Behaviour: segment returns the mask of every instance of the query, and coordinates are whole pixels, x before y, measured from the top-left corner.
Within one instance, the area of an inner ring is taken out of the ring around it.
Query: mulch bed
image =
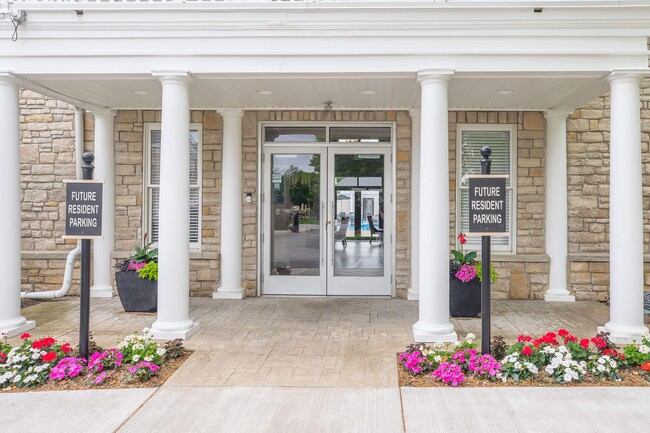
[[[505,382],[499,381],[481,380],[468,378],[459,386],[464,387],[646,387],[650,386],[650,381],[646,380],[638,366],[619,371],[623,380],[617,381],[605,380],[587,376],[583,382],[573,382],[570,384],[562,384],[558,383],[551,378],[547,376],[541,371],[535,380],[526,380],[518,382],[511,380]],[[434,381],[430,373],[421,374],[417,376],[412,375],[403,369],[398,359],[397,364],[399,387],[451,387],[440,381]]]
[[[107,377],[101,384],[97,385],[89,386],[85,378],[68,379],[59,381],[51,381],[33,388],[10,388],[0,389],[0,393],[19,392],[49,391],[103,389],[145,388],[161,387],[165,382],[191,355],[192,351],[186,350],[183,356],[175,359],[166,361],[161,367],[157,375],[150,380],[145,382],[138,381],[137,379],[131,382],[126,382],[126,377],[128,373],[128,366],[124,366]]]

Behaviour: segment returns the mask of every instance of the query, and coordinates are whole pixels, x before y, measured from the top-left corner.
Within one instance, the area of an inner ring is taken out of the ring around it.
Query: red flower
[[[523,356],[524,355],[528,356],[532,354],[532,351],[530,347],[525,345],[521,352]]]
[[[562,337],[565,337],[570,335],[568,331],[564,329],[560,329],[558,332],[558,335]]]
[[[535,348],[539,348],[543,342],[541,339],[537,339],[535,340],[534,340],[533,344]]]
[[[578,342],[577,337],[576,337],[572,335],[567,335],[564,340],[565,344],[568,342]]]
[[[518,337],[518,342],[530,342],[532,339],[532,337],[531,337],[523,334]]]
[[[65,344],[61,346],[61,351],[65,352],[63,353],[68,353],[72,350],[70,346],[70,343],[65,343]]]
[[[582,339],[580,340],[580,344],[583,348],[587,349],[589,345],[589,340],[587,339]]]
[[[24,333],[20,335],[20,339],[26,339],[31,337],[32,336],[28,333]]]
[[[591,342],[595,344],[598,348],[602,349],[606,347],[607,345],[604,339],[603,339],[599,337],[595,337],[591,339]]]
[[[41,340],[37,340],[32,343],[32,348],[37,349],[41,349],[43,346],[43,344]]]
[[[51,351],[42,356],[42,361],[46,362],[50,362],[54,360],[57,356],[56,353]]]
[[[0,352],[0,364],[4,363],[6,359],[7,355],[4,353]]]
[[[642,365],[641,364],[641,369],[646,371],[650,371],[650,362],[647,362]]]
[[[461,245],[464,245],[466,243],[466,239],[464,234],[459,232],[458,239]]]

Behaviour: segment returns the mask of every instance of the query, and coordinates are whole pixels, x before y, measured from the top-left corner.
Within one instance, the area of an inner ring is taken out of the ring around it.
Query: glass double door
[[[264,150],[263,189],[263,251],[262,255],[263,269],[262,289],[264,294],[299,295],[391,295],[391,234],[392,199],[390,159],[390,148],[350,148],[272,147]]]

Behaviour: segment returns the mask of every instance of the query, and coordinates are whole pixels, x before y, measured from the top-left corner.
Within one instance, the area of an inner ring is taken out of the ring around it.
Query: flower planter
[[[481,310],[481,282],[476,278],[466,283],[464,283],[454,276],[450,276],[449,291],[450,313],[451,317],[477,317]]]
[[[139,277],[137,272],[116,272],[115,278],[118,294],[123,307],[126,312],[157,312],[157,281],[151,281],[147,279],[143,279]]]

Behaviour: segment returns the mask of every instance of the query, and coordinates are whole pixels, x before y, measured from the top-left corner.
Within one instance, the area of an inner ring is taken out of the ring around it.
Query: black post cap
[[[481,155],[485,157],[489,157],[491,155],[492,151],[490,147],[486,146],[483,146],[481,150]]]
[[[90,165],[93,163],[95,158],[93,153],[89,152],[85,152],[82,156],[82,160],[83,160],[85,164]]]

